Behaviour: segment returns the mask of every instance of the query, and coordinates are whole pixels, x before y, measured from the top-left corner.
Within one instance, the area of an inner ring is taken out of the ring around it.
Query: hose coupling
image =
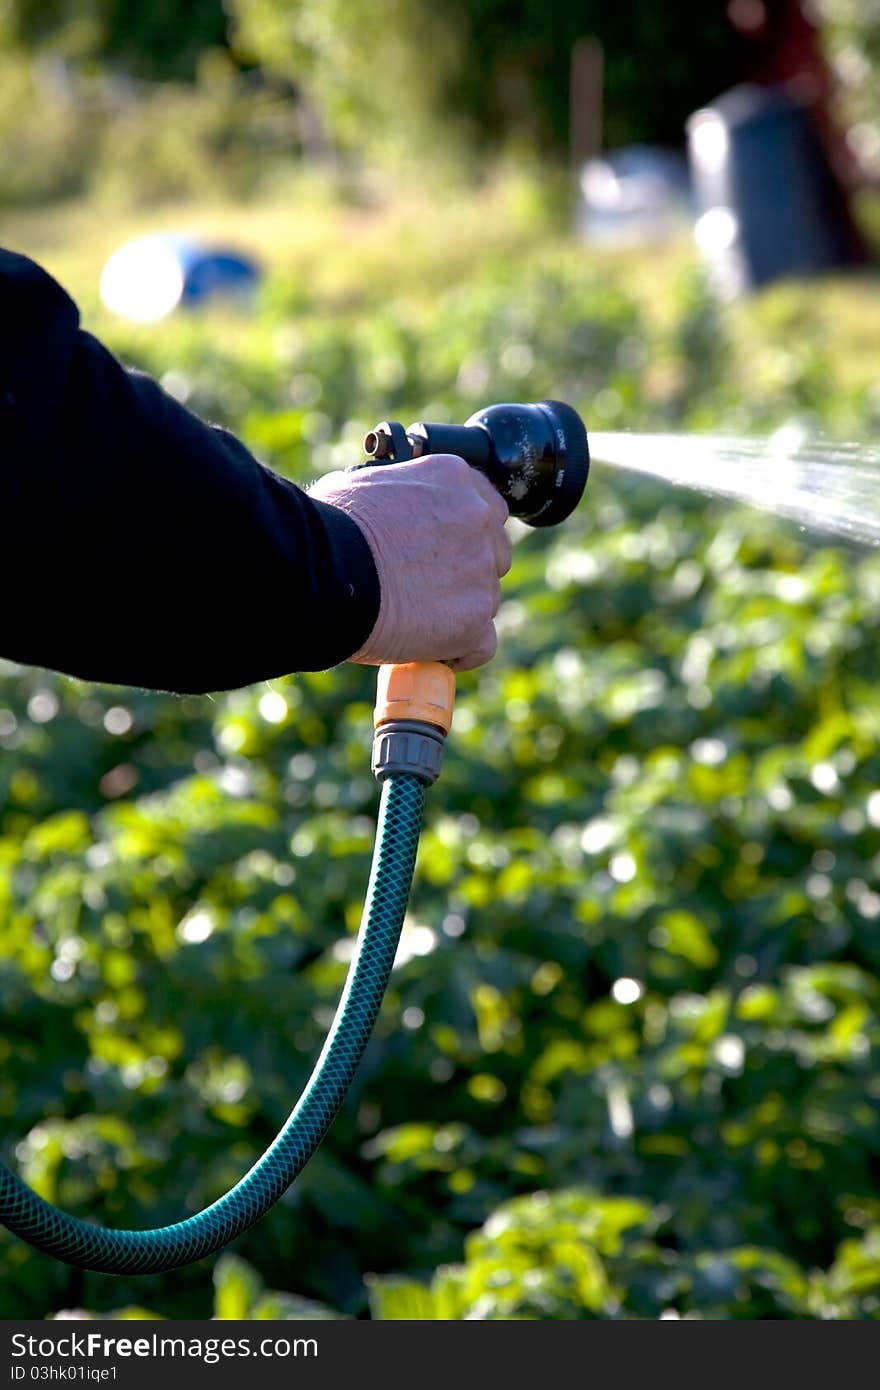
[[[439,775],[445,739],[451,725],[455,686],[455,676],[448,666],[438,662],[385,665],[379,669],[374,725],[375,729],[372,756],[372,771],[380,783],[390,776],[413,775],[425,785],[432,785]]]

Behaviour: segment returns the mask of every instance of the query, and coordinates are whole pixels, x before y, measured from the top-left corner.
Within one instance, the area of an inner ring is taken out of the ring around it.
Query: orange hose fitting
[[[455,690],[455,675],[448,666],[440,662],[419,662],[380,666],[378,674],[376,704],[374,714],[374,728],[393,720],[421,721],[436,726],[446,735],[451,727]]]

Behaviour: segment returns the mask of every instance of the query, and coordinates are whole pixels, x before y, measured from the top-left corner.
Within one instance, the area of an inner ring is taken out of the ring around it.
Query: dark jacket
[[[348,658],[366,640],[379,612],[379,582],[369,546],[356,524],[338,509],[317,501],[258,463],[234,436],[195,417],[141,372],[124,369],[97,339],[80,329],[76,305],[50,276],[23,256],[0,250],[0,656],[92,679],[189,693],[236,687],[291,671],[324,669]]]

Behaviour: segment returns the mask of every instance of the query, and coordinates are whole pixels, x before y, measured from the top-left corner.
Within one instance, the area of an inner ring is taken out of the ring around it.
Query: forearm
[[[379,610],[379,583],[369,547],[357,524],[337,509],[319,503],[257,463],[237,439],[195,418],[143,374],[127,372],[95,339],[80,330],[75,306],[52,280],[26,259],[0,251],[0,587],[6,599],[0,616],[0,655],[93,679],[181,691],[231,688],[294,670],[323,669],[349,657],[368,636]]]

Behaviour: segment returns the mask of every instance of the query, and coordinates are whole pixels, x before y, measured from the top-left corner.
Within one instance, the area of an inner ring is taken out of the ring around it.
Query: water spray
[[[382,788],[372,866],[360,928],[336,1015],[306,1088],[275,1140],[233,1188],[203,1211],[172,1225],[144,1230],[113,1230],[73,1217],[43,1199],[0,1163],[0,1222],[31,1245],[72,1265],[104,1273],[129,1274],[158,1272],[180,1267],[217,1252],[257,1222],[281,1197],[319,1146],[344,1099],[371,1034],[393,966],[408,900],[419,839],[425,790],[439,775],[444,742],[451,726],[455,681],[452,671],[440,661],[380,667],[378,678],[372,768]],[[584,491],[590,466],[586,430],[576,411],[561,402],[545,401],[535,404],[499,404],[476,413],[463,426],[417,423],[405,430],[398,422],[382,421],[366,438],[367,465],[401,462],[430,453],[456,453],[487,476],[508,503],[511,513],[533,526],[557,525],[572,513]]]
[[[814,437],[798,422],[789,422],[766,439],[718,435],[652,434],[628,432],[591,433],[591,453],[596,463],[628,473],[651,477],[670,485],[773,512],[796,523],[803,530],[874,547],[880,546],[880,449],[872,445]]]

